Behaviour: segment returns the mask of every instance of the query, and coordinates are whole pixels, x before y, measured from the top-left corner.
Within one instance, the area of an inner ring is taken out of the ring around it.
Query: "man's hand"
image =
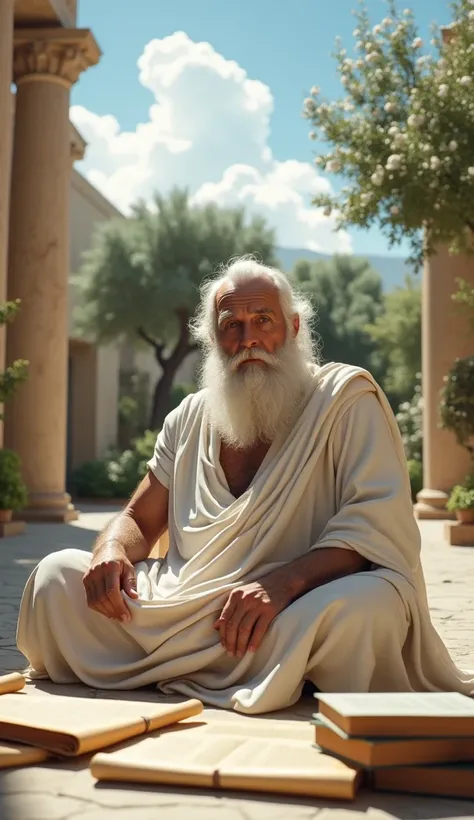
[[[138,598],[136,587],[136,574],[133,566],[125,554],[124,550],[118,544],[106,544],[93,557],[90,568],[85,574],[83,580],[89,607],[111,619],[127,622],[132,618],[121,593],[122,589],[132,599]]]
[[[220,616],[213,625],[215,629],[220,631],[220,637],[222,645],[231,656],[243,657],[246,651],[255,652],[258,648],[270,624],[278,614],[286,608],[291,602],[288,592],[282,584],[275,585],[271,583],[269,577],[261,582],[253,582],[234,589],[230,594]]]

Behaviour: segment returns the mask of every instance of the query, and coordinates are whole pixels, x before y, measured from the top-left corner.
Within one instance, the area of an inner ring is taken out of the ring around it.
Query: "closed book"
[[[60,755],[73,756],[95,751],[141,734],[155,730],[200,713],[204,707],[199,700],[189,700],[179,703],[160,703],[92,698],[71,697],[58,695],[50,696],[21,693],[1,696],[0,701],[0,739],[36,746]]]
[[[7,743],[0,741],[0,769],[23,766],[40,763],[44,761],[50,756],[48,752],[42,749],[36,747],[13,743]]]
[[[317,694],[320,715],[351,736],[376,737],[474,737],[474,700],[459,693],[452,692],[444,693],[433,692],[425,693],[387,693]]]
[[[14,672],[16,673],[11,673],[0,676],[0,695],[18,692],[24,688],[27,682],[22,674]]]
[[[451,738],[412,738],[398,737],[392,738],[352,737],[326,719],[315,719],[315,742],[324,751],[368,768],[467,761],[474,761],[474,737],[470,738],[459,737]]]
[[[474,764],[470,763],[459,764],[428,766],[402,767],[376,770],[372,774],[372,785],[374,790],[416,794],[427,796],[462,798],[474,799]]]
[[[267,720],[267,727],[246,725],[242,728],[230,723],[226,724],[194,726],[188,721],[171,730],[161,732],[159,736],[144,738],[120,750],[95,754],[90,765],[92,775],[99,780],[152,784],[159,785],[271,793],[350,801],[354,799],[362,776],[358,769],[330,756],[325,755],[311,745],[312,731],[308,723],[282,727],[279,721],[274,734]]]

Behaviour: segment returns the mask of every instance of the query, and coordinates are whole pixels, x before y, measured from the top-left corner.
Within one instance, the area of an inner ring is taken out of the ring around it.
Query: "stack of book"
[[[319,710],[314,716],[315,745],[324,752],[363,770],[365,783],[374,790],[460,798],[474,798],[474,700],[458,693],[360,693],[354,694],[318,694]]]

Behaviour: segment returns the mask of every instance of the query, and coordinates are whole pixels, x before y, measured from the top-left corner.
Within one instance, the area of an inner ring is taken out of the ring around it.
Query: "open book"
[[[312,746],[312,730],[308,724],[290,721],[272,722],[259,720],[254,723],[237,724],[231,721],[199,724],[187,721],[154,737],[148,737],[119,750],[95,755],[90,765],[92,775],[99,780],[119,781],[216,789],[239,790],[307,796],[353,801],[362,775],[355,768],[335,758],[325,755]]]
[[[56,695],[50,696],[30,694],[6,694],[0,698],[0,740],[12,741],[36,746],[60,755],[78,755],[94,751],[144,733],[156,730],[200,713],[204,707],[201,702],[193,699],[178,703],[161,703],[78,697]]]
[[[23,675],[16,672],[0,676],[0,695],[17,692],[23,689],[27,683]]]

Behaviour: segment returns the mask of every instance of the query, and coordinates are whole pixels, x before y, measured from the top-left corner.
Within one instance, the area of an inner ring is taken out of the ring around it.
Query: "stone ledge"
[[[15,520],[10,522],[4,523],[0,523],[0,538],[16,536],[21,534],[26,530],[26,525],[24,521],[20,520]]]
[[[462,524],[458,522],[453,522],[449,521],[445,523],[444,531],[445,538],[449,545],[454,546],[469,546],[474,547],[474,524]]]

